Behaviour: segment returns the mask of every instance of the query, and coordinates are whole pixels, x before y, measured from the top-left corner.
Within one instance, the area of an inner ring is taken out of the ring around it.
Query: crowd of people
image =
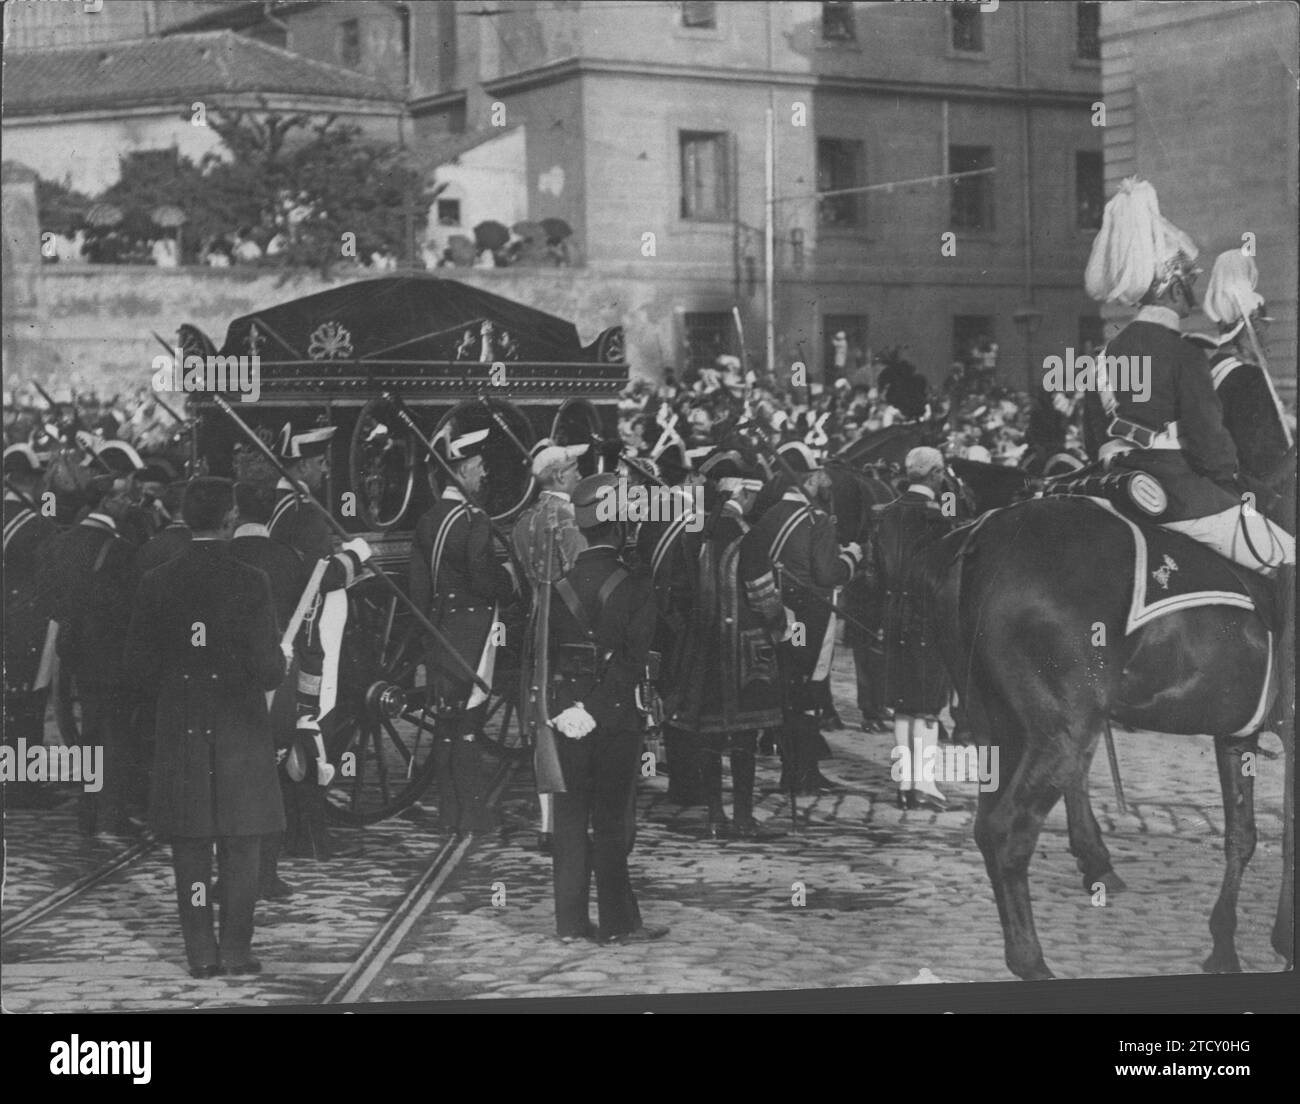
[[[732,356],[656,384],[635,380],[621,397],[617,440],[538,443],[528,461],[540,495],[514,525],[512,562],[495,557],[485,501],[489,429],[443,433],[434,444],[435,501],[415,522],[406,598],[422,632],[441,821],[450,833],[489,828],[481,744],[503,610],[531,602],[526,719],[536,746],[540,846],[553,854],[557,938],[610,944],[662,938],[668,929],[642,921],[630,871],[638,766],[647,732],[662,731],[672,799],[707,807],[707,836],[760,839],[772,833],[754,817],[756,758],[779,753],[782,789],[792,801],[837,787],[819,768],[831,752],[822,732],[842,727],[828,684],[841,621],[852,633],[863,730],[890,729],[906,764],[932,758],[951,689],[936,655],[923,581],[907,576],[920,551],[965,518],[942,502],[953,459],[1024,468],[1083,465],[1078,423],[1090,434],[1089,453],[1156,476],[1178,506],[1161,522],[1264,574],[1294,563],[1294,537],[1232,496],[1245,485],[1263,490],[1294,454],[1281,406],[1242,336],[1266,320],[1261,297],[1246,314],[1257,273],[1228,253],[1217,262],[1206,304],[1223,315],[1208,358],[1176,331],[1192,304],[1187,243],[1139,282],[1145,313],[1116,337],[1154,347],[1153,391],[1171,415],[1159,430],[1122,394],[1109,411],[1096,394],[1025,397],[1000,386],[989,349],[963,363],[935,390],[898,349],[828,386],[787,386],[749,372]],[[284,428],[275,449],[281,480],[222,479],[183,470],[184,417],[146,393],[101,400],[39,391],[5,396],[5,739],[42,743],[52,653],[78,688],[83,742],[104,747],[104,787],[81,804],[82,830],[130,831],[140,809],[171,843],[188,965],[197,978],[260,970],[250,948],[256,898],[293,894],[277,873],[280,851],[311,859],[330,854],[323,804],[333,771],[321,732],[338,692],[326,675],[340,649],[349,588],[365,577],[368,542],[339,537],[322,502],[336,427]],[[901,425],[920,440],[874,477],[884,495],[854,535],[837,530],[835,484],[826,461]],[[945,810],[948,801],[933,779],[895,772],[900,807]],[[1200,489],[1198,434],[1207,432],[1226,475],[1203,504],[1184,488]],[[610,507],[633,485],[667,506],[638,518]],[[213,926],[211,861],[215,849],[220,875],[221,937]],[[732,814],[723,808],[723,760],[732,774]],[[152,771],[141,756],[153,737]]]

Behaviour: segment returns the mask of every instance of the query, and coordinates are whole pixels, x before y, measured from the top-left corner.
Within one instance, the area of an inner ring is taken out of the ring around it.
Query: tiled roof
[[[5,52],[3,80],[3,105],[6,115],[28,115],[64,111],[130,107],[148,104],[176,102],[187,106],[193,96],[253,93],[331,97],[356,100],[400,102],[400,96],[380,82],[353,71],[307,58],[230,31],[173,35],[166,38],[102,43],[97,45]]]

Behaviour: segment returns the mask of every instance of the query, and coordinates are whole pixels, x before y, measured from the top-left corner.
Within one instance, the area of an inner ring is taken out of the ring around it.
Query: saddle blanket
[[[1271,584],[1266,578],[1243,567],[1239,568],[1207,547],[1184,535],[1153,525],[1140,526],[1115,509],[1107,500],[1089,497],[1088,501],[1123,521],[1133,536],[1133,583],[1125,630],[1126,635],[1168,613],[1202,606],[1221,605],[1256,611],[1272,631],[1276,629]]]

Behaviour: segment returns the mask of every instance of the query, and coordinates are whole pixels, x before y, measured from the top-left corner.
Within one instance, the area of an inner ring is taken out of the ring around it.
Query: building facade
[[[1193,237],[1201,251],[1200,263],[1207,273],[1219,251],[1253,246],[1272,323],[1266,339],[1270,368],[1284,401],[1295,402],[1296,378],[1297,197],[1300,192],[1297,176],[1298,95],[1294,69],[1300,37],[1300,9],[1287,3],[1106,3],[1102,25],[1103,88],[1108,120],[1104,129],[1107,195],[1127,176],[1139,175],[1155,185],[1163,214]],[[1189,320],[1187,328],[1212,332],[1215,325],[1199,314]]]
[[[607,293],[568,312],[586,329],[624,323],[633,368],[650,376],[707,364],[721,352],[740,354],[756,369],[765,363],[768,112],[772,112],[774,371],[785,378],[801,362],[814,382],[852,371],[868,352],[900,345],[934,382],[943,378],[955,356],[986,339],[999,344],[999,375],[1018,386],[1035,378],[1043,356],[1100,337],[1100,312],[1082,293],[1082,271],[1104,199],[1100,128],[1092,110],[1101,97],[1097,3],[628,3],[509,0],[407,4],[342,0],[335,3],[232,3],[204,9],[160,33],[184,34],[225,29],[389,85],[403,100],[413,150],[433,149],[460,136],[503,178],[511,212],[529,220],[560,219],[572,227],[569,259],[598,275]],[[477,194],[470,164],[462,180],[452,165],[437,178],[465,196]],[[830,338],[844,331],[852,353],[834,363]],[[509,142],[476,143],[495,130],[517,134]]]

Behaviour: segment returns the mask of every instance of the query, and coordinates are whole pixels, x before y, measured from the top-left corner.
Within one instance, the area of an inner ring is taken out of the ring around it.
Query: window
[[[730,352],[733,333],[733,315],[724,313],[685,313],[686,371],[699,371],[713,366],[717,357]]]
[[[977,5],[957,4],[950,8],[951,24],[951,45],[954,50],[966,52],[984,52],[983,23]]]
[[[1101,228],[1105,201],[1104,190],[1104,169],[1102,152],[1078,151],[1075,158],[1075,186],[1077,227],[1082,230],[1097,230]]]
[[[849,2],[827,2],[822,4],[822,37],[825,42],[856,42],[856,35],[854,21],[853,4]]]
[[[828,385],[840,378],[851,379],[865,364],[865,355],[867,331],[867,320],[865,316],[855,315],[826,315],[823,319],[823,382]]]
[[[1078,317],[1078,339],[1076,351],[1076,355],[1093,355],[1104,345],[1104,321],[1100,316],[1092,315]]]
[[[437,216],[438,224],[442,226],[461,226],[461,204],[459,199],[438,199],[437,204]]]
[[[862,142],[837,139],[817,139],[817,188],[819,192],[830,192],[859,187],[862,183]],[[861,223],[861,196],[856,194],[822,196],[819,200],[819,224],[823,227],[854,227]]]
[[[681,4],[681,22],[683,27],[698,29],[716,29],[716,4],[712,2],[703,2],[703,0],[687,0]]]
[[[953,360],[965,363],[973,361],[982,356],[991,355],[989,347],[994,344],[994,319],[990,316],[954,315],[953,320]]]
[[[337,33],[337,50],[340,62],[344,67],[355,68],[360,67],[362,52],[359,20],[355,19],[343,20],[338,26]]]
[[[1096,2],[1081,2],[1076,4],[1076,56],[1081,59],[1100,60],[1100,4]]]
[[[988,231],[993,229],[993,195],[991,173],[975,176],[965,176],[951,181],[951,225],[955,230]],[[959,173],[993,169],[993,150],[989,147],[977,146],[949,146],[949,173]]]
[[[680,212],[682,219],[722,221],[729,217],[729,186],[727,146],[727,134],[721,133],[680,132],[680,141],[682,185]]]

